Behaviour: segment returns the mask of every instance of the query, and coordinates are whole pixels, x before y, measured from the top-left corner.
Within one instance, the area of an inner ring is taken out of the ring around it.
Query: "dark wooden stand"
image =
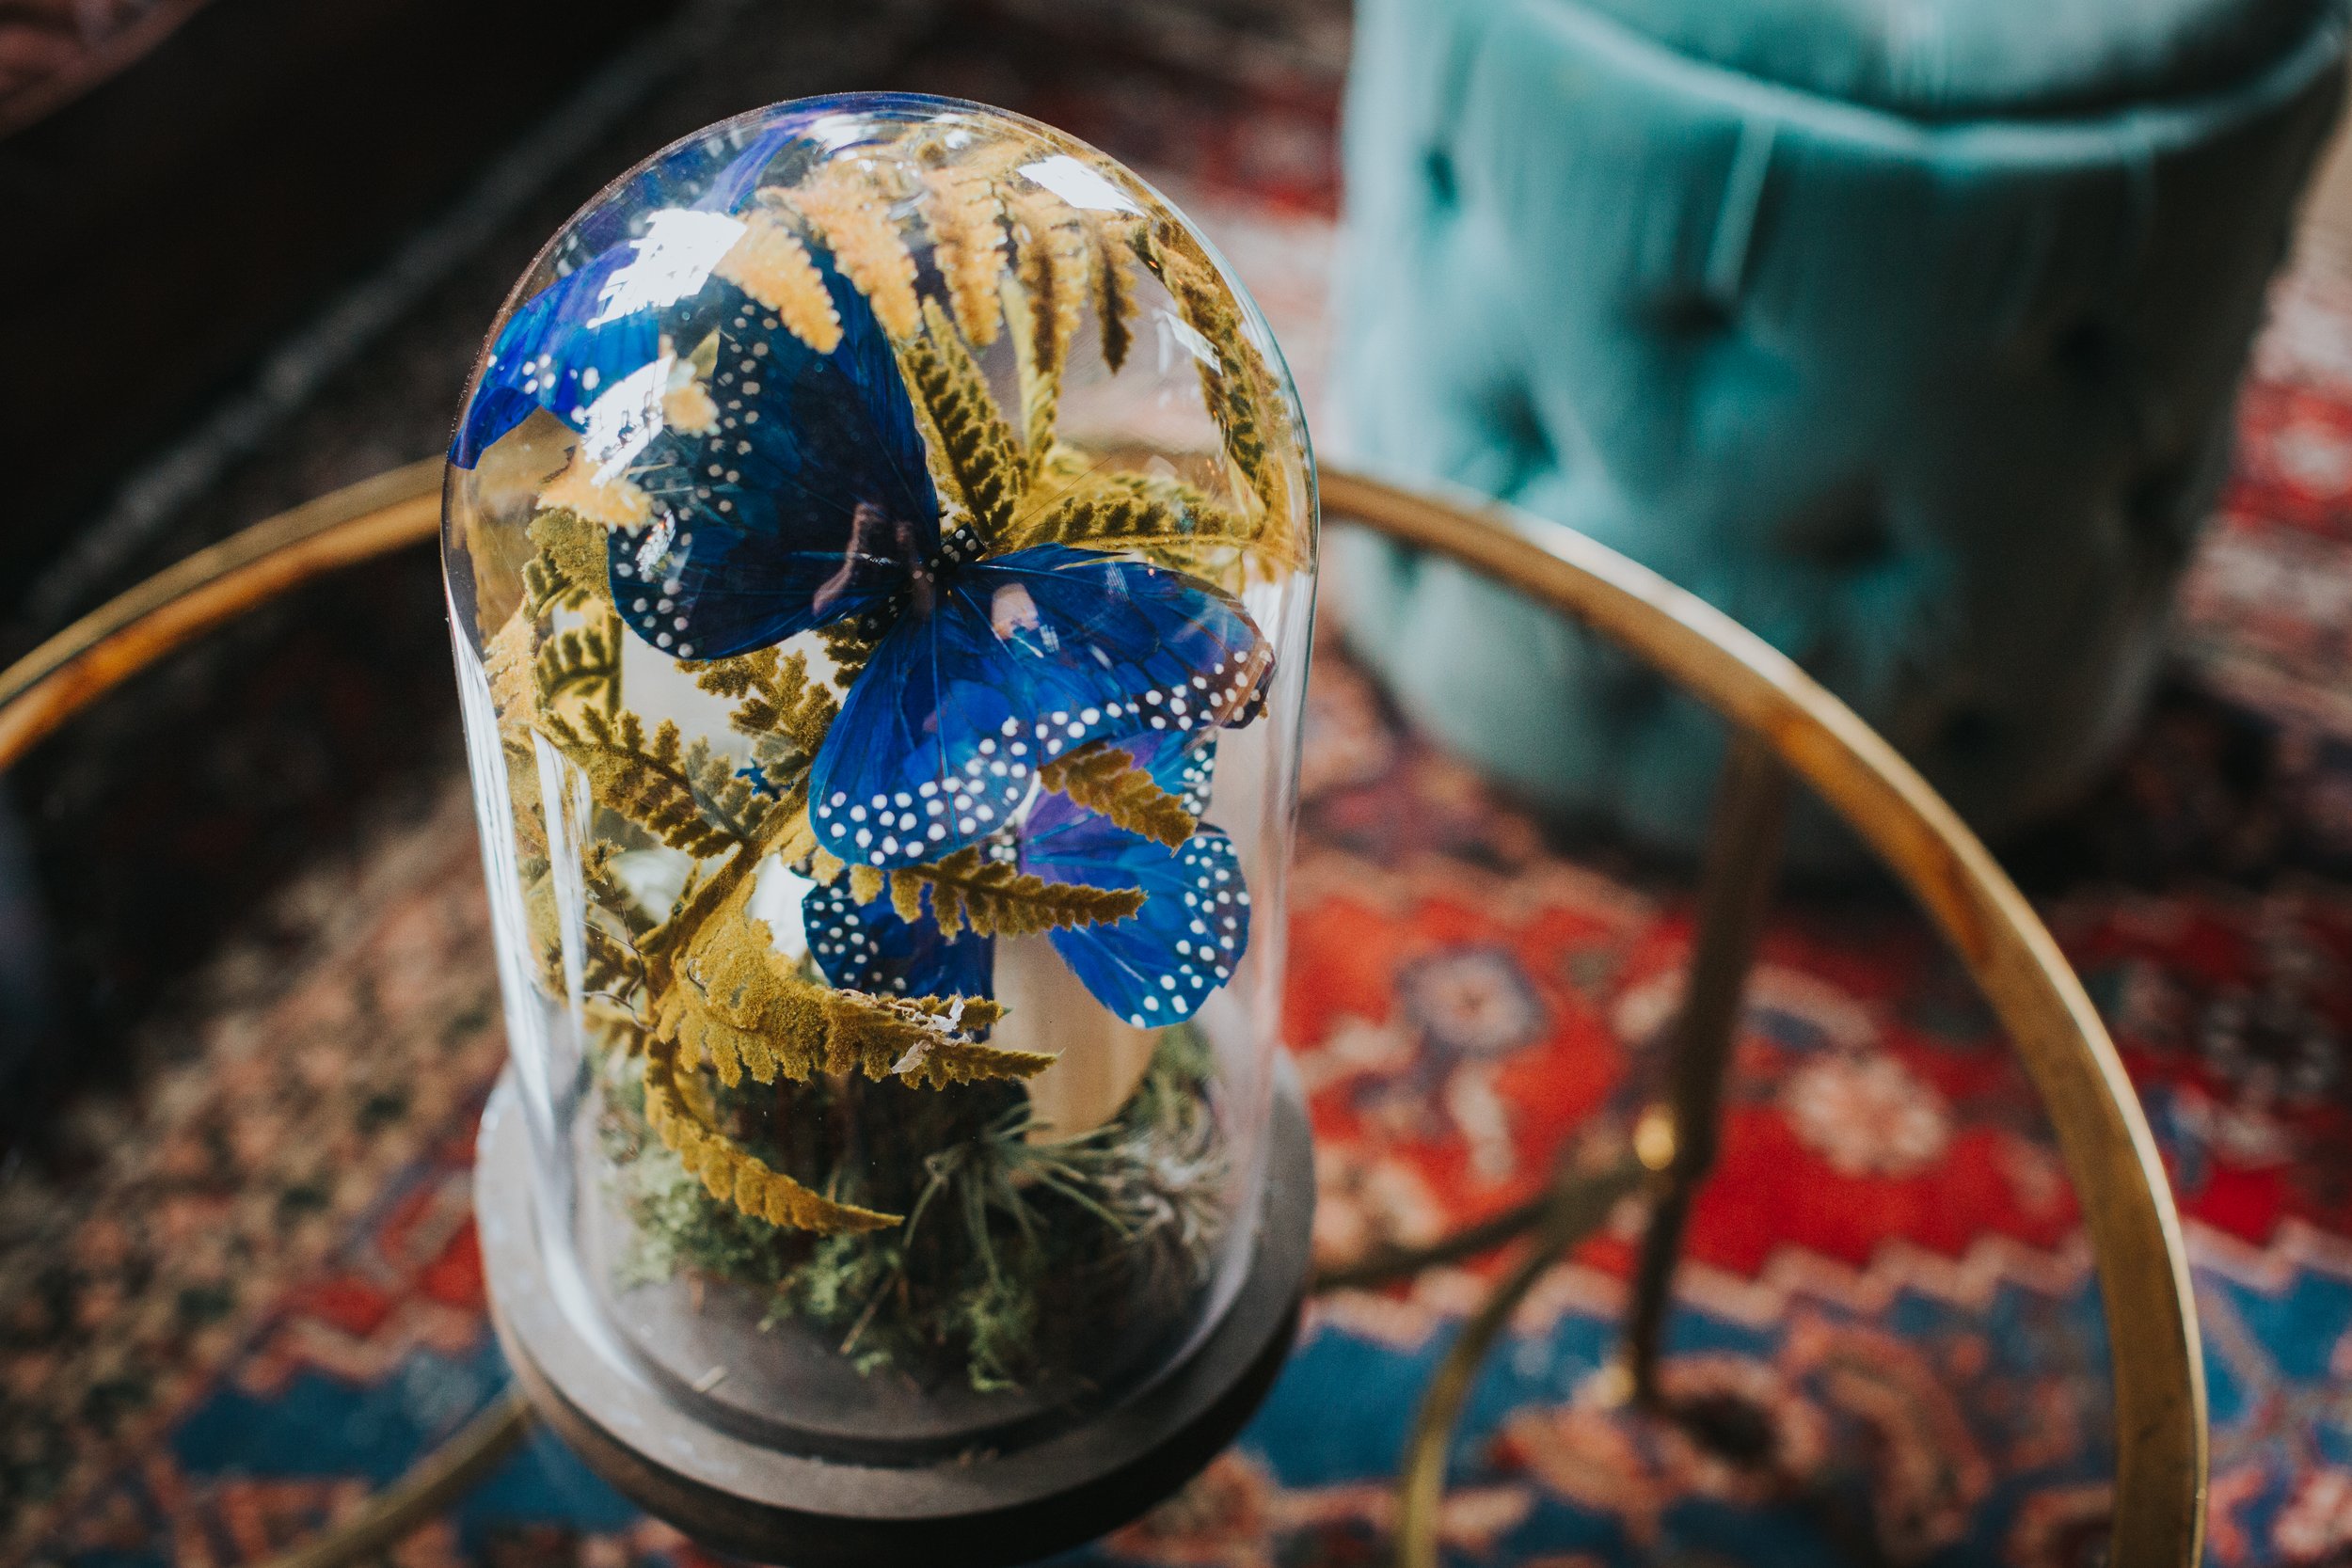
[[[541,1245],[529,1141],[510,1086],[502,1084],[483,1122],[474,1196],[494,1319],[502,1348],[533,1408],[597,1473],[639,1504],[711,1547],[791,1568],[984,1568],[1028,1561],[1077,1545],[1134,1518],[1195,1475],[1252,1415],[1289,1354],[1308,1277],[1313,1186],[1311,1141],[1300,1091],[1286,1060],[1277,1077],[1264,1204],[1248,1275],[1221,1320],[1184,1360],[1126,1402],[1031,1445],[910,1466],[862,1465],[778,1451],[706,1424],[658,1386],[584,1303],[564,1304]]]

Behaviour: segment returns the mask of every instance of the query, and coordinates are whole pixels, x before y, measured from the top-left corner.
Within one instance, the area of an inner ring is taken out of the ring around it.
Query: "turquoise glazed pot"
[[[1804,663],[1906,752],[1980,829],[1997,835],[2076,797],[2122,738],[2153,680],[2174,582],[2227,463],[2233,392],[2307,176],[2341,101],[2346,0],[1938,0],[1904,7],[1839,0],[1363,0],[1346,122],[1349,229],[1343,293],[1342,446],[1375,469],[1468,485],[1575,527],[1709,598]],[[1351,534],[1328,548],[1353,641],[1422,725],[1536,800],[1672,847],[1695,842],[1722,747],[1721,726],[1623,655],[1461,569]],[[1824,822],[1801,828],[1800,855],[1820,862],[1840,853]]]

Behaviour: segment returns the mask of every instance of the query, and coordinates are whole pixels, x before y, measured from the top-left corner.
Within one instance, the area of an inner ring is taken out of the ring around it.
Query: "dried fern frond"
[[[834,684],[845,691],[853,684],[881,641],[883,629],[868,624],[863,616],[834,623],[818,629],[818,635],[834,667]]]
[[[793,865],[804,861],[817,847],[814,832],[808,823],[805,811],[805,787],[787,793],[770,814],[769,821],[763,825],[762,838],[783,865]],[[780,813],[785,825],[781,833],[774,832],[772,826],[779,818]]]
[[[839,270],[866,295],[886,333],[899,340],[913,335],[919,327],[915,261],[887,212],[895,194],[882,187],[879,169],[864,166],[865,160],[850,158],[826,163],[787,198],[824,239]]]
[[[600,480],[597,467],[582,451],[577,450],[568,465],[538,491],[537,502],[543,509],[561,510],[609,528],[615,528],[634,532],[651,520],[651,499],[625,475]]]
[[[926,331],[902,345],[901,362],[909,388],[938,438],[937,450],[984,546],[991,547],[1010,525],[1027,481],[1027,470],[977,362],[936,301],[923,302]]]
[[[525,930],[539,984],[547,994],[559,997],[567,995],[570,983],[563,954],[564,913],[557,897],[555,879],[546,860],[535,858],[521,869],[525,883],[522,902]]]
[[[1111,923],[1133,916],[1141,907],[1144,895],[1137,890],[1098,888],[1083,884],[1048,882],[1008,863],[985,859],[978,847],[969,847],[930,864],[908,868],[899,874],[928,882],[931,912],[943,933],[950,936],[967,927],[979,935],[1005,937],[1034,935],[1052,929]]]
[[[724,798],[712,795],[712,760],[704,742],[696,742],[700,755],[690,758],[675,722],[665,720],[648,737],[637,714],[625,710],[616,717],[591,706],[574,716],[542,714],[542,733],[587,774],[596,802],[645,829],[669,847],[699,857],[717,854],[746,843],[755,824],[719,810]]]
[[[528,536],[537,549],[525,568],[526,606],[534,617],[559,608],[580,609],[596,603],[611,604],[606,527],[565,508],[539,510],[528,527]]]
[[[1171,568],[1215,582],[1248,578],[1253,569],[1269,579],[1304,565],[1286,530],[1268,528],[1261,511],[1246,515],[1216,501],[1198,489],[1174,479],[1125,473],[1087,475],[1061,483],[1053,499],[1021,517],[1005,547],[1013,550],[1049,542],[1135,552]]]
[[[892,875],[887,879],[887,888],[894,911],[901,920],[913,925],[926,917],[923,892],[924,884],[920,879],[904,875]]]
[[[938,1037],[898,1063],[898,1077],[917,1086],[943,1087],[986,1080],[1028,1079],[1054,1064],[1058,1058],[1053,1054],[1007,1049],[959,1037]]]
[[[1069,347],[1091,293],[1095,248],[1083,216],[1059,197],[1033,185],[1007,198],[1006,207],[1017,242],[1016,272],[1025,307],[1016,343],[1025,442],[1033,473],[1052,446]]]
[[[924,169],[921,178],[925,193],[925,212],[934,242],[934,260],[946,284],[956,322],[974,347],[983,347],[996,340],[1001,322],[998,284],[1006,265],[1003,209],[992,169],[977,164],[951,164]]]
[[[587,994],[614,998],[626,998],[644,983],[646,968],[633,942],[595,916],[598,911],[593,911],[583,925],[583,985]]]
[[[608,714],[618,709],[621,692],[621,639],[624,634],[618,616],[609,613],[588,624],[558,632],[541,645],[532,669],[538,705],[543,711],[554,711],[567,700],[600,705]]]
[[[873,1231],[900,1224],[900,1216],[836,1202],[775,1170],[719,1130],[693,1101],[681,1076],[674,1046],[656,1041],[645,1052],[643,1069],[646,1123],[714,1197],[769,1224],[824,1234]]]
[[[773,646],[727,658],[689,665],[701,690],[738,702],[729,721],[739,732],[756,738],[780,737],[803,759],[813,758],[838,712],[838,702],[824,687],[810,678],[805,656],[798,652],[786,656]]]
[[[663,425],[669,429],[690,434],[708,435],[718,429],[721,416],[719,406],[702,379],[688,379],[669,388],[663,394],[661,404]],[[644,519],[635,522],[615,524],[634,531]]]
[[[1116,825],[1173,848],[1184,844],[1195,832],[1199,823],[1176,797],[1163,790],[1148,770],[1136,766],[1131,755],[1111,742],[1097,742],[1070,752],[1045,765],[1040,771],[1040,784],[1110,819]]]
[[[1246,335],[1240,311],[1197,243],[1176,224],[1164,221],[1150,228],[1136,228],[1134,250],[1173,298],[1182,316],[1215,350],[1221,367],[1200,366],[1205,406],[1222,434],[1227,453],[1265,505],[1272,526],[1286,528],[1290,515],[1288,479],[1279,458],[1268,445],[1278,416],[1273,377],[1262,356]]]
[[[634,950],[637,939],[659,924],[660,918],[642,909],[636,893],[618,879],[613,863],[622,847],[601,836],[591,841],[581,851],[582,880],[600,911],[616,921]]]
[[[1107,368],[1115,373],[1121,370],[1133,342],[1136,305],[1131,226],[1104,215],[1089,224],[1089,236],[1095,251],[1093,274],[1102,354]]]
[[[776,802],[771,796],[756,788],[753,781],[743,775],[734,758],[712,748],[707,738],[697,736],[688,747],[684,768],[696,796],[697,806],[707,822],[742,842],[749,843],[759,836],[762,826]]]
[[[976,998],[882,998],[813,983],[773,948],[767,925],[748,914],[746,883],[739,886],[703,926],[674,982],[663,987],[653,1006],[657,1034],[680,1045],[684,1065],[707,1061],[724,1084],[734,1085],[746,1075],[765,1084],[781,1076],[802,1081],[817,1073],[859,1072],[876,1080],[893,1076],[910,1056],[961,1033],[989,1027],[1003,1015],[995,1002]]]
[[[745,232],[716,264],[714,275],[733,283],[777,316],[787,329],[818,354],[831,354],[842,336],[841,321],[818,270],[779,209],[762,203],[744,214]]]
[[[537,711],[537,689],[534,676],[539,646],[538,621],[526,601],[489,639],[484,652],[485,673],[504,739],[527,738],[528,726]]]
[[[535,756],[535,738],[539,709],[534,672],[543,623],[527,600],[516,608],[484,647],[484,672],[491,698],[513,809],[517,855],[546,859],[547,851],[543,802]]]

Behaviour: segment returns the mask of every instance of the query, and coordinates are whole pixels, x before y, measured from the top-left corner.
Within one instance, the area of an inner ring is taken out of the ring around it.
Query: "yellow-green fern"
[[[980,370],[955,327],[935,301],[923,302],[926,331],[905,342],[900,353],[907,383],[937,440],[937,452],[962,500],[984,547],[993,548],[1010,526],[1026,483],[1027,473]]]
[[[644,1060],[644,1113],[648,1126],[716,1198],[769,1224],[827,1234],[878,1230],[901,1223],[899,1216],[834,1201],[772,1168],[719,1130],[691,1094],[673,1045],[658,1040],[648,1047]]]
[[[1007,209],[1017,242],[1016,271],[1024,308],[1016,341],[1024,438],[1032,472],[1042,463],[1053,443],[1069,347],[1093,290],[1095,248],[1082,216],[1058,196],[1038,187],[1028,187],[1008,198]]]
[[[1110,819],[1115,825],[1172,848],[1184,844],[1195,832],[1199,823],[1177,798],[1162,789],[1149,770],[1136,766],[1130,754],[1110,742],[1096,742],[1054,760],[1040,770],[1040,784]]]
[[[1144,895],[1136,890],[1098,888],[1082,884],[1048,882],[1008,863],[987,859],[977,846],[957,851],[931,864],[911,867],[898,874],[927,882],[931,912],[942,932],[950,936],[966,927],[983,936],[1014,937],[1032,935],[1057,928],[1108,923],[1130,917],[1140,909]]]

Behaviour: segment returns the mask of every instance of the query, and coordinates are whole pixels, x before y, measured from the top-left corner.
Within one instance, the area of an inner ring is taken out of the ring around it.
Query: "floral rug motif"
[[[1608,1375],[1634,1233],[1629,1213],[1538,1287],[1474,1394],[1442,1520],[1451,1562],[1562,1568],[1662,1562],[2074,1565],[2097,1561],[2113,1454],[2104,1329],[2074,1201],[2031,1088],[1959,969],[1920,921],[1884,896],[1804,893],[1778,908],[1741,1026],[1721,1167],[1696,1207],[1666,1363],[1675,1388],[1747,1413],[1746,1465],[1623,1409]],[[444,811],[375,845],[365,892],[288,974],[222,991],[189,1058],[161,1073],[138,1142],[72,1202],[0,1206],[0,1558],[88,1568],[249,1562],[339,1516],[459,1424],[504,1378],[485,1324],[468,1209],[471,1128],[500,1053],[470,826],[454,793]],[[2186,1221],[2211,1381],[2215,1477],[2208,1560],[2219,1568],[2352,1560],[2352,290],[2306,278],[2283,283],[2245,402],[2240,465],[2187,584],[2174,681],[2106,793],[2016,862],[2115,1032],[2171,1168]],[[1327,653],[1315,672],[1287,1025],[1313,1099],[1325,1255],[1430,1237],[1525,1196],[1575,1130],[1642,1102],[1677,999],[1692,920],[1686,879],[1589,847],[1561,847],[1459,765],[1402,731],[1361,673]],[[1412,1407],[1492,1263],[1319,1303],[1296,1356],[1246,1435],[1175,1501],[1069,1561],[1093,1568],[1353,1568],[1384,1560],[1391,1473]],[[543,1436],[393,1556],[400,1564],[700,1561]],[[1271,269],[1266,293],[1311,309],[1328,235],[1317,220],[1243,214],[1230,248]]]

